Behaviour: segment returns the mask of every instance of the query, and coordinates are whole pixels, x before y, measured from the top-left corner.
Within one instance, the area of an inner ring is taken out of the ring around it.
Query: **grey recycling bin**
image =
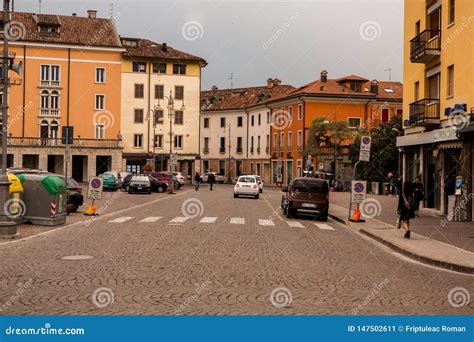
[[[57,175],[45,174],[19,174],[18,176],[24,189],[23,198],[25,209],[24,220],[33,224],[51,226],[60,225],[65,223],[67,214],[66,205],[67,198],[66,191],[66,186],[63,178]]]

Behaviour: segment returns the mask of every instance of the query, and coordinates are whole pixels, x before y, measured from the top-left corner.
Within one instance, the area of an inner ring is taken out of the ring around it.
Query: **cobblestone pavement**
[[[444,217],[440,217],[428,214],[422,211],[420,211],[415,219],[411,220],[411,230],[416,233],[469,251],[474,252],[474,231],[472,222],[450,222]],[[378,203],[377,215],[373,218],[392,225],[396,222],[397,213],[396,215],[398,200],[397,196],[368,195],[368,196],[369,199],[375,199]],[[342,207],[348,208],[349,193],[345,192],[335,192],[330,194],[331,202]]]
[[[179,191],[177,195],[162,194],[150,197],[150,204],[135,208],[131,207],[138,197],[129,196],[130,209],[83,224],[56,230],[49,234],[0,246],[0,313],[10,315],[25,314],[48,315],[64,314],[97,315],[184,314],[250,315],[369,314],[431,314],[464,315],[474,313],[474,304],[468,302],[458,308],[459,296],[453,297],[453,291],[466,295],[474,294],[473,277],[432,268],[403,259],[334,221],[318,222],[305,218],[291,220],[275,215],[281,193],[267,188],[259,199],[233,199],[231,186],[219,185],[211,192],[206,186],[197,192],[187,189]],[[93,258],[83,260],[64,260],[60,258],[73,255],[85,255]]]

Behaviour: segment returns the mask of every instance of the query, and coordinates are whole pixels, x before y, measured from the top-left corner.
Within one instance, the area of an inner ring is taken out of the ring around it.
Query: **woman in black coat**
[[[414,218],[414,210],[413,189],[412,185],[409,181],[405,181],[403,185],[401,193],[399,197],[398,208],[398,212],[400,216],[400,220],[402,225],[405,230],[405,234],[404,237],[408,239],[410,238],[410,219]]]

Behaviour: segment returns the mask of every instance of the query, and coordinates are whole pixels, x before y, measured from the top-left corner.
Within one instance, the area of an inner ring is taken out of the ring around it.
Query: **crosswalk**
[[[134,220],[136,217],[124,216],[122,217],[118,217],[108,221],[110,223],[119,224],[135,222],[147,224],[154,223],[159,221],[164,222],[169,225],[182,225],[189,222],[198,220],[201,223],[207,225],[218,223],[222,224],[227,222],[231,225],[238,225],[253,224],[255,221],[259,226],[266,227],[274,227],[281,224],[293,228],[305,229],[311,227],[315,227],[323,231],[335,231],[335,229],[330,225],[326,223],[315,222],[309,221],[305,222],[301,222],[293,220],[264,219],[250,220],[239,217],[232,217],[224,222],[219,221],[219,217],[197,217],[179,216],[165,220],[162,216],[151,216]]]

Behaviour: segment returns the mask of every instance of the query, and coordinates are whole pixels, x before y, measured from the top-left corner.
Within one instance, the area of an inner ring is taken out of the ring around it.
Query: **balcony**
[[[39,116],[42,117],[60,117],[60,110],[58,109],[48,109],[42,108],[41,110],[40,108],[40,112]]]
[[[242,154],[243,152],[243,151],[242,147],[237,147],[236,150],[237,155],[238,154]]]
[[[409,105],[410,109],[410,113],[409,114],[410,118],[409,120],[411,125],[417,125],[422,126],[435,125],[440,123],[440,99],[423,99],[412,103]]]
[[[41,80],[40,83],[40,87],[43,88],[59,88],[60,86],[60,81],[54,80]]]
[[[66,147],[62,143],[60,138],[49,138],[23,137],[8,137],[8,146],[15,147]],[[68,146],[75,148],[121,148],[121,140],[117,139],[87,139],[77,138],[73,140],[73,144]]]
[[[210,153],[209,152],[209,148],[208,147],[204,147],[203,149],[203,153],[206,154]]]
[[[441,31],[437,30],[425,30],[417,36],[410,41],[410,59],[412,63],[429,63],[439,58],[441,51]]]

